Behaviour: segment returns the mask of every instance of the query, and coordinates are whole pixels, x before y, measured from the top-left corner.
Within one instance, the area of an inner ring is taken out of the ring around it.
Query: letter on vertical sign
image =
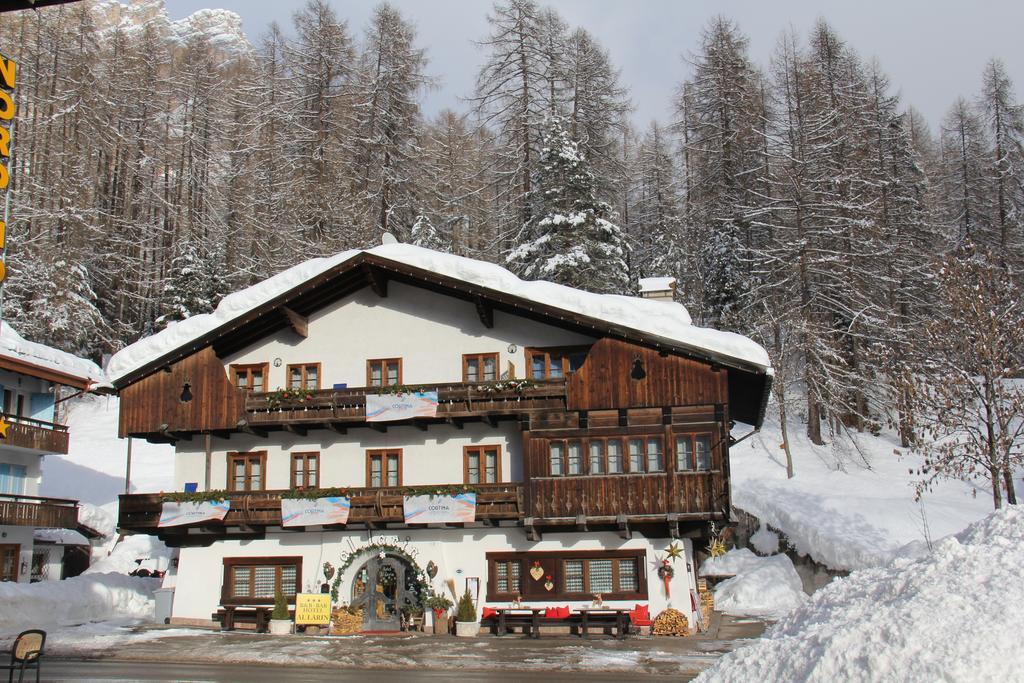
[[[0,83],[5,88],[13,90],[16,86],[16,62],[0,55]]]

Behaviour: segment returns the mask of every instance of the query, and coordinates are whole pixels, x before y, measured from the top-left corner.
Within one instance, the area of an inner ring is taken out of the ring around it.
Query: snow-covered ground
[[[835,580],[769,630],[765,636],[724,657],[697,680],[709,683],[761,681],[800,681],[830,683],[834,681],[1024,681],[1024,650],[1018,646],[1024,623],[1024,507],[1014,506],[991,514],[959,534],[936,541],[933,551],[916,558],[899,557],[885,566],[855,571],[848,577]]]
[[[815,446],[805,437],[803,425],[792,423],[788,429],[796,477],[786,479],[785,454],[777,421],[768,420],[760,432],[730,450],[733,505],[757,517],[765,523],[783,532],[797,551],[833,569],[846,570],[882,565],[897,557],[925,552],[927,541],[955,533],[993,511],[991,494],[982,481],[975,485],[953,481],[941,481],[917,503],[914,499],[914,485],[918,478],[910,472],[921,466],[921,457],[906,451],[890,435],[842,437],[824,446]],[[749,431],[748,426],[738,425],[733,434],[741,436]]]

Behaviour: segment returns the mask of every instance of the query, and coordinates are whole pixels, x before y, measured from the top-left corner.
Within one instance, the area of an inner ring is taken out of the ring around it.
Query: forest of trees
[[[936,340],[958,338],[948,326],[978,292],[963,267],[1013,293],[985,328],[998,353],[961,353],[956,366],[968,376],[1020,377],[1023,352],[1010,344],[1024,325],[1018,294],[1024,258],[1024,114],[1004,65],[994,58],[983,70],[977,92],[954,100],[938,132],[899,96],[879,63],[865,59],[823,20],[806,35],[784,33],[767,65],[752,62],[741,26],[724,17],[711,20],[682,63],[657,65],[680,73],[672,120],[634,128],[629,90],[598,39],[534,0],[501,0],[489,10],[490,33],[473,37],[482,49],[475,89],[449,109],[428,117],[419,104],[433,82],[414,24],[383,3],[364,27],[351,27],[323,0],[309,0],[287,28],[272,26],[251,46],[227,12],[203,11],[182,22],[168,21],[163,0],[142,0],[127,7],[89,1],[10,16],[0,22],[0,42],[19,63],[19,110],[12,163],[12,216],[3,312],[25,335],[96,359],[180,317],[211,310],[220,296],[313,256],[378,244],[383,231],[418,244],[504,264],[522,275],[605,292],[632,293],[640,276],[674,275],[695,323],[747,333],[768,348],[776,371],[773,393],[783,419],[799,416],[815,443],[830,433],[895,428],[906,447],[923,437],[966,438],[953,419],[934,420],[950,396],[935,394]],[[1012,413],[993,416],[984,471],[1014,499],[1010,469],[1023,458]]]

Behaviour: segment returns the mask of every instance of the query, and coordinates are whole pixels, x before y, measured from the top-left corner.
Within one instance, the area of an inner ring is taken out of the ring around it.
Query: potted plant
[[[459,601],[457,610],[456,625],[456,635],[460,637],[476,637],[479,633],[480,625],[477,619],[476,608],[471,594],[467,588]]]
[[[437,635],[443,635],[448,633],[448,625],[447,612],[453,605],[452,601],[446,596],[442,594],[433,594],[422,600],[423,608],[433,611],[433,632]]]
[[[275,593],[275,603],[274,608],[271,614],[271,619],[269,625],[270,633],[276,635],[286,635],[291,633],[292,624],[287,601],[283,593],[278,589]]]

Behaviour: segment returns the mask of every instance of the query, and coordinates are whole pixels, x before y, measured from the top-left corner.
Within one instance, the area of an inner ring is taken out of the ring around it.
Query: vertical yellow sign
[[[0,190],[3,194],[0,198],[3,203],[3,218],[0,222],[0,285],[6,280],[6,223],[9,198],[5,195],[10,183],[10,164],[12,140],[12,132],[8,126],[12,125],[16,113],[16,104],[14,96],[17,79],[17,65],[15,61],[0,54]]]

